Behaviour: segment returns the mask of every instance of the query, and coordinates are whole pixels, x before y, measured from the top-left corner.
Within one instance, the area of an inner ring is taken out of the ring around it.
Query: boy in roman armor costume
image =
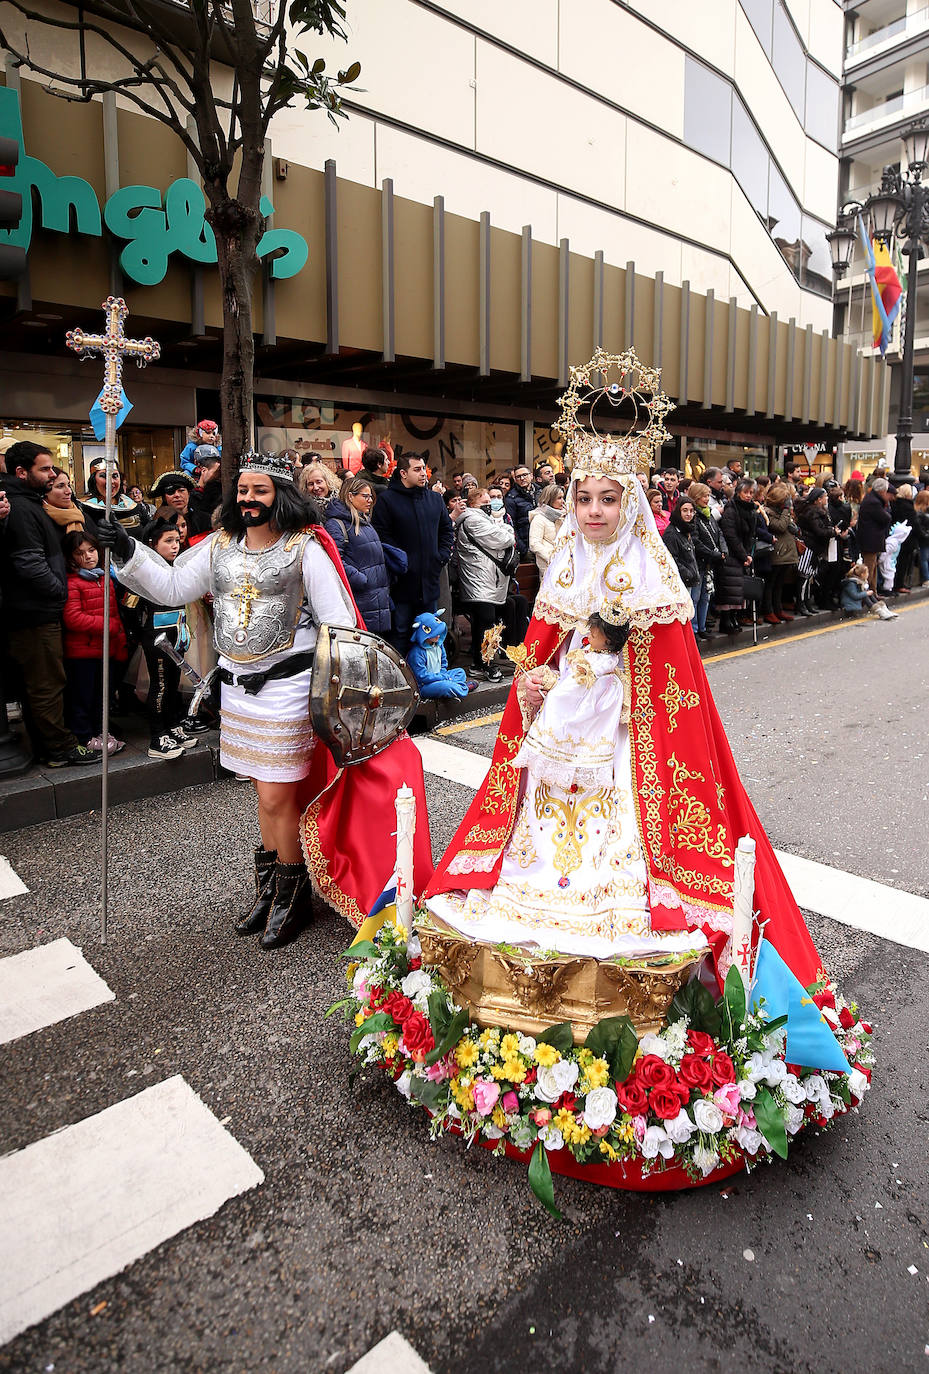
[[[173,567],[113,523],[101,525],[101,543],[109,542],[122,584],[162,605],[181,606],[210,592],[213,596],[214,636],[222,685],[221,764],[231,771],[251,778],[257,795],[261,843],[255,858],[256,898],[235,929],[242,935],[263,931],[261,946],[267,950],[285,944],[301,931],[311,914],[311,894],[300,842],[301,783],[309,778],[316,741],[308,714],[309,689],[318,625],[355,627],[358,617],[338,561],[323,531],[312,527],[313,512],[294,487],[292,463],[284,457],[247,453],[242,458],[238,481],[223,503],[220,527],[182,555]]]

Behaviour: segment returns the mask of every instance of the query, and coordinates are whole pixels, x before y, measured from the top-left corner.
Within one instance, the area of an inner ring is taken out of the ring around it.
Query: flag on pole
[[[879,240],[869,240],[860,213],[857,218],[859,233],[865,254],[872,292],[873,343],[878,346],[883,358],[890,343],[893,324],[900,309],[902,293],[902,286],[886,245]]]
[[[851,1072],[851,1068],[835,1036],[813,999],[771,944],[763,938],[758,949],[751,998],[752,1003],[764,997],[766,1010],[772,1019],[787,1015],[786,1061],[812,1069]]]
[[[397,920],[396,900],[397,896],[397,876],[396,871],[391,877],[366,918],[360,927],[352,945],[372,940],[387,920],[396,926]]]
[[[89,415],[96,439],[101,442],[105,437],[106,429],[106,415],[101,405],[104,395],[105,387],[99,394],[90,410]],[[116,416],[116,428],[119,428],[133,407],[122,388],[120,392],[121,400],[121,407]]]

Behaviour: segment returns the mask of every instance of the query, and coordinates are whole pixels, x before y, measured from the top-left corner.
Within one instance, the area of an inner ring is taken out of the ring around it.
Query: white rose
[[[539,1138],[547,1151],[555,1151],[564,1147],[564,1140],[561,1131],[550,1124],[543,1127],[539,1132]]]
[[[404,995],[411,999],[422,993],[428,993],[432,987],[432,981],[430,976],[425,970],[419,969],[408,973],[401,982],[401,989]]]
[[[717,1104],[710,1099],[702,1098],[696,1101],[693,1106],[694,1119],[698,1130],[705,1133],[717,1133],[723,1128],[724,1122],[723,1113]]]
[[[653,1033],[648,1033],[640,1039],[640,1046],[643,1055],[656,1055],[667,1063],[671,1050],[669,1044],[661,1037]]]
[[[518,1035],[519,1050],[522,1055],[531,1056],[534,1052],[536,1048],[536,1041],[534,1037],[521,1034]]]
[[[705,1177],[715,1168],[719,1161],[719,1156],[715,1149],[699,1144],[693,1150],[693,1163]]]
[[[504,1135],[504,1131],[491,1122],[485,1122],[482,1127],[481,1133],[484,1138],[491,1140],[495,1140],[499,1139]]]
[[[577,1063],[564,1060],[560,1060],[552,1066],[539,1067],[535,1088],[535,1094],[538,1099],[550,1103],[556,1101],[563,1093],[572,1089],[577,1082],[579,1071]]]
[[[782,1091],[788,1102],[796,1105],[803,1103],[806,1099],[806,1093],[804,1088],[795,1075],[791,1073],[787,1073],[782,1081],[780,1085]]]
[[[368,975],[369,971],[366,965],[360,965],[356,970],[353,976],[352,983],[352,989],[355,996],[360,999],[363,999],[366,993]]]
[[[764,1079],[767,1072],[767,1064],[763,1055],[759,1052],[755,1051],[750,1055],[746,1064],[745,1071],[746,1077],[750,1082],[755,1083]]]
[[[819,1074],[814,1074],[804,1080],[804,1086],[807,1100],[811,1102],[818,1102],[824,1093],[828,1093],[828,1089],[824,1078]]]
[[[421,942],[419,936],[414,932],[410,937],[407,944],[407,952],[408,958],[413,959],[420,957],[422,952]]]
[[[737,1085],[739,1090],[741,1101],[754,1100],[757,1093],[755,1082],[747,1079],[739,1081]]]
[[[756,1155],[762,1144],[762,1137],[759,1131],[746,1127],[736,1127],[732,1133],[733,1137],[745,1154]]]
[[[663,1128],[652,1126],[647,1128],[640,1146],[641,1152],[646,1159],[655,1159],[660,1153],[663,1158],[668,1159],[674,1155],[674,1145]]]
[[[789,1105],[786,1112],[785,1121],[787,1133],[792,1136],[796,1134],[804,1124],[805,1118],[805,1114],[802,1107],[795,1105]]]
[[[666,1121],[664,1128],[672,1141],[677,1144],[685,1144],[697,1128],[685,1110],[681,1110],[674,1119]]]
[[[848,1078],[848,1087],[851,1094],[860,1100],[869,1089],[870,1085],[866,1076],[860,1069],[853,1068]]]
[[[461,1118],[461,1113],[456,1103],[450,1102],[446,1110],[446,1115],[449,1117],[457,1120]]]
[[[831,1099],[827,1091],[819,1100],[819,1109],[822,1115],[826,1120],[830,1120],[835,1115],[835,1108]]]
[[[767,1067],[765,1078],[769,1086],[774,1087],[781,1083],[787,1075],[787,1070],[785,1062],[779,1058],[774,1058]]]
[[[585,1124],[592,1130],[596,1130],[613,1123],[617,1113],[617,1097],[613,1089],[606,1087],[600,1087],[592,1090],[586,1096],[583,1112]]]
[[[408,1070],[403,1072],[396,1081],[396,1089],[409,1101],[411,1097],[411,1072]]]
[[[510,1129],[510,1140],[516,1148],[524,1150],[528,1149],[534,1144],[535,1134],[529,1122],[517,1120]]]

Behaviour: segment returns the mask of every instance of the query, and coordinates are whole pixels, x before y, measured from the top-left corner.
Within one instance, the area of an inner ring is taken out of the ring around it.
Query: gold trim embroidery
[[[580,793],[559,798],[554,796],[551,787],[544,782],[535,789],[534,802],[535,814],[538,821],[549,820],[555,825],[553,867],[564,877],[582,867],[582,849],[590,838],[587,828],[588,820],[600,818],[608,822],[611,817],[613,805],[610,789],[604,788],[592,793]]]
[[[726,833],[724,824],[717,825],[715,840],[711,838],[712,819],[708,808],[685,787],[687,781],[706,782],[704,775],[696,770],[690,770],[673,754],[667,761],[667,767],[672,770],[672,785],[669,795],[669,818],[671,833],[680,847],[704,853],[710,857],[719,859],[725,867],[732,867],[733,863],[726,840]]]
[[[668,681],[664,693],[658,698],[664,702],[668,715],[668,725],[669,733],[673,733],[677,726],[677,714],[681,708],[691,709],[699,705],[700,699],[696,692],[681,688],[676,679],[676,669],[670,664],[666,662],[665,667],[668,674]]]

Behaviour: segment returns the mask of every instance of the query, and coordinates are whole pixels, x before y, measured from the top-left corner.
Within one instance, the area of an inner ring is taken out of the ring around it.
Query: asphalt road
[[[625,1370],[644,1358],[653,1371],[925,1369],[929,1345],[929,1114],[927,956],[815,918],[810,923],[827,965],[876,1020],[876,1084],[861,1113],[729,1186],[670,1195],[624,1194],[557,1179],[560,1225],[537,1206],[520,1167],[449,1141],[431,1146],[422,1117],[376,1076],[350,1086],[345,1027],[322,1013],[341,993],[338,956],[348,928],[329,915],[291,949],[268,955],[229,933],[246,891],[254,824],[249,788],[230,782],[117,808],[112,817],[112,940],[96,944],[96,817],[5,836],[4,851],[32,891],[0,904],[0,955],[69,935],[116,993],[116,1001],[1,1049],[0,1137],[4,1151],[18,1148],[180,1072],[265,1171],[265,1182],[74,1301],[0,1350],[0,1370],[92,1374],[114,1371],[342,1371],[391,1330],[400,1329],[434,1371]],[[754,800],[777,845],[915,891],[925,891],[925,764],[929,607],[917,607],[892,625],[872,624],[717,662],[708,669],[717,701]],[[435,849],[441,852],[471,793],[435,780],[428,786]]]

